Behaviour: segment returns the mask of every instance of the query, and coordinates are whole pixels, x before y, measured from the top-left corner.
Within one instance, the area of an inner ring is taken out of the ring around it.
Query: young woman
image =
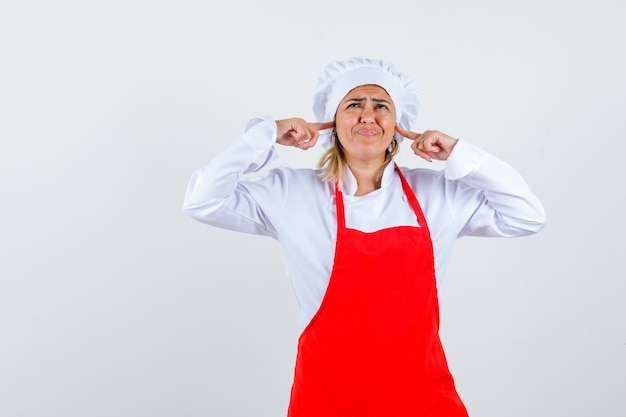
[[[414,416],[447,417],[468,416],[456,391],[440,341],[437,281],[444,273],[455,240],[464,235],[513,237],[537,233],[545,223],[545,212],[517,170],[465,140],[455,138],[438,131],[410,132],[418,112],[418,93],[414,81],[382,60],[356,58],[330,63],[318,77],[314,99],[315,124],[299,118],[280,120],[257,118],[251,120],[242,136],[190,179],[183,210],[197,220],[217,227],[270,236],[280,243],[295,296],[300,307],[303,332],[300,337],[288,415],[292,417],[373,416]],[[258,171],[275,157],[275,144],[307,149],[321,145],[327,149],[317,169],[274,168],[261,175],[245,176]],[[413,153],[427,160],[447,160],[443,171],[398,167],[393,159],[403,138],[410,139]]]

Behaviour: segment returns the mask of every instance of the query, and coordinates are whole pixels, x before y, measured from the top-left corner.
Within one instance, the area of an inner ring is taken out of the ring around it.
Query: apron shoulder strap
[[[412,189],[408,183],[405,177],[396,163],[394,162],[395,169],[399,176],[401,180],[404,192],[408,200],[416,215],[418,222],[421,227],[428,227],[425,217],[416,197]]]
[[[336,212],[337,210],[336,216],[338,225],[338,229],[345,229],[345,212],[343,198],[342,193],[339,187],[338,182],[335,182],[335,190]]]

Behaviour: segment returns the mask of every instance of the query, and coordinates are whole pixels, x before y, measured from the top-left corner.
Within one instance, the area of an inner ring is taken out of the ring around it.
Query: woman
[[[279,120],[259,117],[250,121],[242,137],[190,178],[183,210],[201,222],[228,229],[270,236],[278,240],[284,253],[288,275],[301,311],[302,333],[300,337],[288,415],[292,417],[369,416],[468,416],[456,391],[438,335],[439,323],[437,281],[444,273],[455,239],[464,235],[513,237],[536,233],[545,223],[544,209],[516,170],[465,140],[460,140],[434,130],[420,134],[409,130],[417,115],[418,96],[414,81],[381,60],[356,58],[330,63],[318,77],[314,99],[314,111],[319,123],[310,123],[298,118]],[[244,179],[245,174],[259,171],[275,156],[274,143],[308,149],[319,144],[328,148],[317,170],[278,167],[265,174]],[[447,160],[444,171],[399,168],[393,160],[403,136],[411,141],[412,152],[427,160]]]

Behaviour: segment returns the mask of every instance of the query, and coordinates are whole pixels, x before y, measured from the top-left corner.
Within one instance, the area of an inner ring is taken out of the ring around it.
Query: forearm
[[[448,160],[445,173],[446,179],[460,181],[469,186],[475,193],[471,198],[475,207],[462,229],[460,235],[499,236],[511,237],[527,235],[538,232],[545,225],[546,215],[542,205],[519,172],[509,165],[468,142],[461,140]]]
[[[216,223],[224,210],[229,211],[237,207],[241,208],[246,206],[237,203],[236,190],[242,176],[246,174],[258,171],[268,164],[276,155],[273,145],[275,136],[275,123],[269,119],[252,119],[242,136],[226,149],[214,157],[207,166],[193,173],[188,183],[183,205],[183,211],[190,216],[200,221],[221,226]],[[243,212],[239,214],[245,217],[247,213]],[[240,194],[239,198],[246,198]]]

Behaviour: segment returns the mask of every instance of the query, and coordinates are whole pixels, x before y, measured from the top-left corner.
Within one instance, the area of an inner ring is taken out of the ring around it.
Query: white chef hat
[[[373,59],[357,57],[346,60],[332,62],[325,67],[316,80],[313,101],[313,111],[318,122],[326,122],[334,120],[338,105],[348,92],[361,85],[374,84],[385,89],[394,103],[396,110],[396,121],[402,128],[410,130],[417,116],[419,108],[419,92],[415,83],[411,78],[397,71],[394,65],[379,59]],[[321,131],[318,141],[326,149],[332,145],[332,129]]]

